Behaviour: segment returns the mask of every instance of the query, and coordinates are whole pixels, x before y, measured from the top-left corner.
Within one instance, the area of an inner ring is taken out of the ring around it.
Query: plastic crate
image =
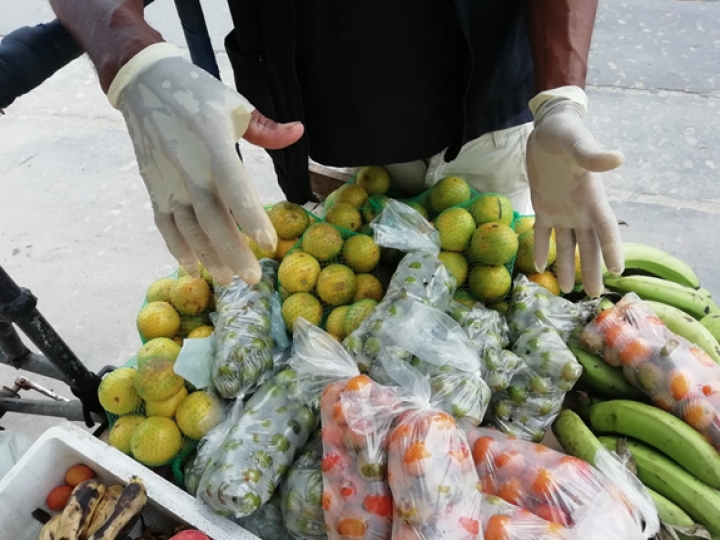
[[[260,540],[256,536],[227,519],[216,515],[199,501],[125,455],[83,430],[69,423],[64,423],[45,432],[0,482],[0,510],[1,538],[17,540],[36,540],[42,525],[30,514],[37,508],[49,511],[45,505],[45,498],[52,488],[63,483],[64,474],[70,466],[81,463],[91,467],[106,485],[119,483],[126,484],[133,475],[140,477],[146,486],[148,502],[143,512],[146,525],[170,532],[176,525],[181,524],[203,531],[214,540]],[[136,525],[137,531],[132,537],[138,537],[140,525]]]

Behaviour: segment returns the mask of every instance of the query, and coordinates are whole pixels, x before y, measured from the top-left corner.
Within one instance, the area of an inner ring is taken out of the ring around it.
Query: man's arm
[[[106,92],[119,69],[130,59],[147,46],[163,41],[162,36],[144,21],[143,0],[96,0],[92,2],[78,2],[74,0],[50,0],[50,4],[58,18],[89,55],[97,70],[102,88]]]
[[[593,29],[599,0],[526,0],[529,41],[532,51],[535,73],[536,93],[564,86],[575,85],[584,89],[587,75],[587,64]]]

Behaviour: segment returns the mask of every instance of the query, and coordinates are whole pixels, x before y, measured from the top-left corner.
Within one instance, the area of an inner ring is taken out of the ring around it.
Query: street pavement
[[[98,85],[93,68],[87,58],[80,58],[9,108],[0,120],[0,263],[21,286],[30,288],[39,299],[39,308],[83,361],[93,370],[126,362],[140,345],[134,321],[148,285],[176,267],[153,223],[151,209],[120,114],[111,108]],[[603,146],[624,151],[626,161],[619,169],[604,175],[607,192],[627,240],[647,242],[680,256],[696,269],[704,286],[720,295],[720,237],[717,232],[720,209],[720,1],[635,0],[603,0],[600,7],[593,39],[587,90],[590,101],[587,125]],[[53,16],[45,0],[0,0],[0,37],[19,27],[52,20]],[[243,154],[264,204],[283,198],[266,153],[243,143]],[[232,26],[224,0],[202,0],[224,81],[233,80],[221,42]],[[147,18],[169,41],[186,49],[173,2],[158,0],[147,9]],[[8,414],[0,422],[6,429],[17,429],[34,438],[60,420]],[[30,374],[31,379],[69,397],[69,389],[60,383]],[[10,386],[19,372],[1,366],[0,385]]]

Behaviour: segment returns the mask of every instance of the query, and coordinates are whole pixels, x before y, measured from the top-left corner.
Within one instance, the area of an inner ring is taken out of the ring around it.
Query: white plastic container
[[[227,519],[213,514],[211,510],[194,498],[124,454],[70,423],[64,423],[50,429],[41,436],[0,482],[0,540],[37,540],[42,525],[30,515],[38,507],[48,512],[45,502],[46,495],[55,487],[62,484],[67,468],[82,462],[94,470],[100,480],[107,485],[119,483],[126,484],[133,475],[140,477],[146,486],[148,502],[143,513],[146,525],[170,532],[176,525],[181,524],[203,531],[214,540],[259,540],[254,535]]]

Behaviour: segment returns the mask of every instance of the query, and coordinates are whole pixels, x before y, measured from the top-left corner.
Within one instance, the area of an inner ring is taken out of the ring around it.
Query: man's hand
[[[567,293],[573,289],[575,274],[574,256],[576,243],[579,247],[582,270],[582,280],[586,293],[592,297],[602,293],[603,257],[608,270],[619,275],[624,269],[624,257],[618,224],[606,197],[601,177],[598,173],[614,169],[622,163],[623,157],[619,151],[603,151],[582,123],[586,108],[585,94],[579,87],[566,87],[537,95],[530,103],[535,115],[535,128],[529,138],[527,148],[527,163],[532,202],[536,215],[534,238],[534,258],[537,271],[544,271],[547,261],[551,231],[555,229],[557,248],[556,272],[561,290]]]
[[[255,283],[262,277],[259,264],[238,230],[238,225],[264,249],[275,250],[277,236],[261,204],[251,179],[235,150],[235,144],[242,137],[255,144],[271,149],[283,148],[295,142],[302,136],[303,126],[298,123],[280,125],[265,118],[242,96],[180,56],[179,50],[167,43],[158,43],[144,49],[122,67],[110,86],[108,96],[112,104],[123,113],[134,147],[141,174],[151,197],[156,223],[171,253],[190,274],[197,276],[197,259],[201,261],[218,283],[229,283],[235,274],[249,283]]]

